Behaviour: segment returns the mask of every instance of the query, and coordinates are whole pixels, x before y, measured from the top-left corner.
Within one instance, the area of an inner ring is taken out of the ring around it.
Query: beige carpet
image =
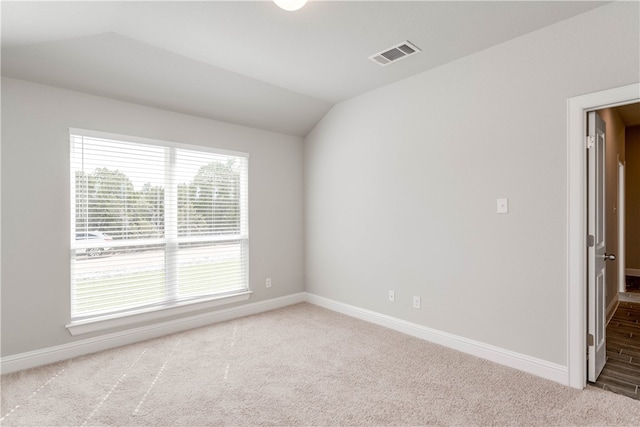
[[[307,304],[294,306],[34,369],[2,376],[1,425],[20,426],[109,426],[302,425],[585,425],[640,425],[640,401],[591,387],[580,391],[438,346],[409,336]]]

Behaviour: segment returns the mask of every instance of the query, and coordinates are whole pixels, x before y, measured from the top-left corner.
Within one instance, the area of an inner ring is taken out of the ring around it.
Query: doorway
[[[635,210],[640,210],[640,197],[633,191],[640,189],[635,174],[640,165],[640,132],[636,136],[640,123],[640,102],[588,112],[589,135],[596,120],[601,124],[603,135],[601,148],[595,140],[595,146],[588,149],[589,164],[588,168],[588,221],[589,225],[588,272],[589,303],[587,315],[589,321],[588,360],[588,381],[598,387],[640,400],[640,354],[636,340],[640,333],[640,298],[633,302],[640,294],[627,293],[627,273],[630,269],[625,260],[625,240],[640,240],[640,235],[636,237],[637,221],[626,222],[625,217],[632,219],[639,217]],[[602,250],[604,255],[597,256],[594,252],[600,245],[591,246],[591,236],[596,235],[596,244],[602,228]],[[636,254],[635,246],[630,243],[632,258],[631,266],[640,265],[640,258]],[[594,213],[596,218],[602,213],[601,221],[596,230],[591,226]],[[594,266],[602,268],[602,276],[595,277],[592,272]],[[591,166],[593,156],[597,157],[599,167],[594,171]],[[604,298],[602,302],[592,300],[593,295]],[[625,170],[630,172],[629,185],[625,185],[627,180]],[[601,175],[602,183],[594,178]],[[593,191],[592,186],[595,181],[597,189]],[[625,230],[632,231],[627,238]],[[597,199],[595,204],[591,203],[592,198]]]
[[[635,103],[616,108],[625,126],[624,155],[619,166],[619,202],[620,206],[619,217],[619,243],[620,259],[618,276],[620,296],[626,300],[640,302],[640,221],[636,220],[640,217],[640,103]]]
[[[581,389],[587,386],[587,361],[585,355],[587,347],[587,243],[587,152],[586,148],[587,122],[587,112],[594,111],[640,102],[640,83],[568,99],[568,233],[567,239],[568,251],[568,262],[567,281],[568,297],[567,301],[568,319],[567,384],[575,388]]]
[[[640,103],[639,102],[596,110],[595,114],[602,119],[606,128],[606,146],[604,163],[605,197],[604,201],[606,214],[605,231],[607,252],[615,255],[615,260],[607,263],[606,314],[610,320],[619,299],[640,301],[640,224],[633,218],[640,218],[640,144]],[[630,249],[631,258],[627,259],[627,249]],[[630,175],[629,186],[626,182],[626,175]]]

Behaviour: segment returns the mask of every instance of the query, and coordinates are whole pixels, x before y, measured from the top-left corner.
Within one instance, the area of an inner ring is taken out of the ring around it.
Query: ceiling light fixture
[[[288,11],[295,11],[300,9],[306,4],[308,0],[273,0],[276,5],[282,9]]]

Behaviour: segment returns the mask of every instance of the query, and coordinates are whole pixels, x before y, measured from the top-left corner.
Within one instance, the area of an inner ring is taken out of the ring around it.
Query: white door
[[[588,380],[594,383],[604,367],[606,360],[605,318],[606,314],[606,259],[616,259],[613,255],[606,255],[605,223],[605,123],[596,112],[589,112],[588,118],[588,236],[588,355]]]

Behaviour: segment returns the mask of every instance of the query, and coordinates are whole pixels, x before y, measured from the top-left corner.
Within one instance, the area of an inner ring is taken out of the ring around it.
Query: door
[[[594,383],[604,367],[606,360],[605,318],[606,312],[606,265],[605,224],[605,123],[596,112],[589,112],[588,117],[588,163],[587,167],[588,181],[588,258],[587,262],[588,270],[588,380]]]

